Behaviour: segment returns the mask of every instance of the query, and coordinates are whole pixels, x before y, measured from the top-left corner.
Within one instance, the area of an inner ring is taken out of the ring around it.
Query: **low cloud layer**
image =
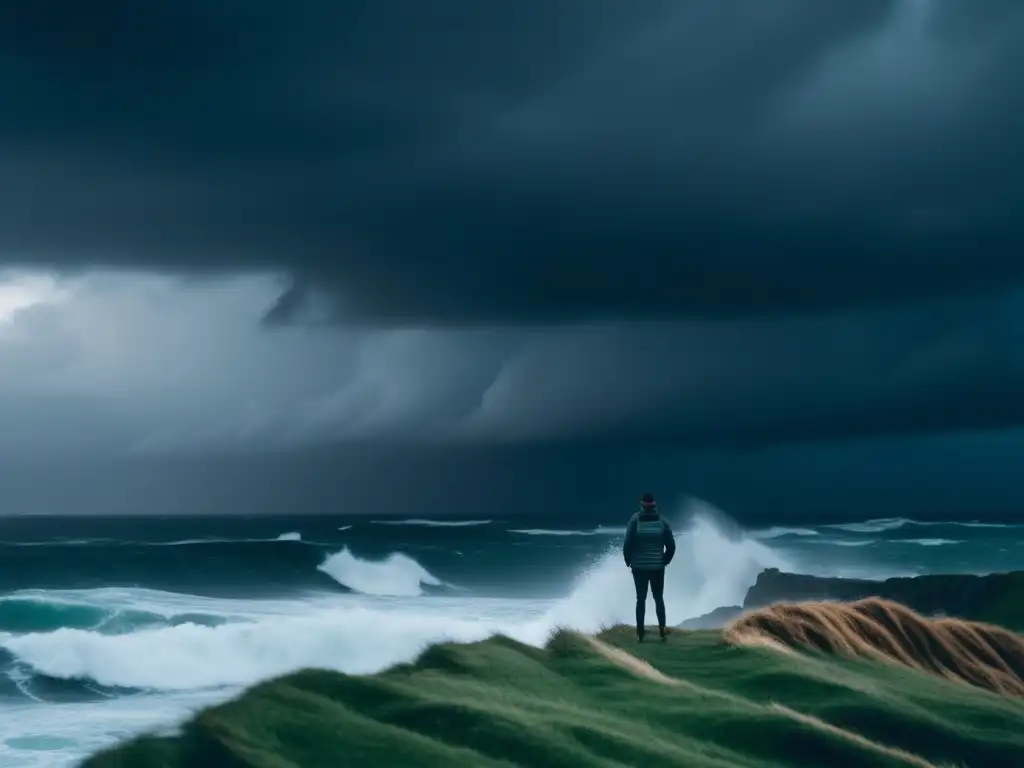
[[[157,268],[182,273],[243,270],[287,272],[297,281],[268,318],[283,323],[327,318],[378,326],[525,324],[754,316],[1003,290],[1024,279],[1020,211],[1023,164],[1016,150],[1024,111],[1018,83],[1024,26],[1020,3],[870,0],[854,3],[743,0],[723,6],[692,0],[633,3],[524,0],[507,6],[452,0],[439,9],[410,0],[373,3],[313,1],[292,6],[220,0],[214,3],[49,3],[2,12],[5,120],[0,128],[0,248],[12,262],[63,267]]]
[[[294,449],[341,443],[479,445],[570,443],[737,447],[795,440],[1016,425],[1024,418],[1024,368],[1020,356],[1024,294],[1012,294],[999,301],[932,301],[899,308],[858,310],[767,320],[464,330],[351,330],[295,327],[269,330],[257,322],[279,285],[271,278],[225,278],[197,282],[157,276],[98,273],[55,283],[48,300],[16,310],[0,323],[0,405],[6,412],[0,447],[19,451],[95,444],[114,454],[153,454]]]

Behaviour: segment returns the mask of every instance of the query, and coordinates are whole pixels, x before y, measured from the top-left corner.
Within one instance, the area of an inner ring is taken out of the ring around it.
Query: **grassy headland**
[[[833,605],[830,614],[794,623],[767,610],[741,620],[726,631],[676,631],[667,641],[638,644],[631,629],[616,627],[594,639],[566,631],[555,633],[543,650],[498,637],[474,644],[440,644],[426,649],[416,661],[366,678],[310,669],[258,685],[236,700],[198,714],[177,738],[144,738],[90,758],[85,768],[334,768],[341,766],[467,767],[688,766],[695,768],[864,768],[882,766],[1001,768],[1024,764],[1024,700],[935,673],[867,645],[817,642],[837,620]],[[986,664],[987,627],[967,625],[959,635],[971,664]],[[929,646],[931,621],[912,615],[917,627],[905,647]],[[1024,657],[1019,635],[996,632],[1016,664]]]

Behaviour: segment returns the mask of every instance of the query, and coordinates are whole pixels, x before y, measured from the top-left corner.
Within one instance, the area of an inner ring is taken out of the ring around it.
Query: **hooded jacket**
[[[640,570],[661,570],[673,559],[676,549],[676,545],[673,533],[667,521],[661,518],[657,508],[643,509],[633,514],[627,526],[623,547],[623,556],[628,567]]]

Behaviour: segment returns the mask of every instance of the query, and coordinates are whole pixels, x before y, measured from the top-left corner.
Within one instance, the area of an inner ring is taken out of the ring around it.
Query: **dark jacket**
[[[656,508],[652,510],[642,509],[633,515],[627,526],[623,547],[623,554],[626,564],[632,568],[642,570],[660,570],[670,563],[676,551],[676,545],[672,531],[667,521],[662,519]]]

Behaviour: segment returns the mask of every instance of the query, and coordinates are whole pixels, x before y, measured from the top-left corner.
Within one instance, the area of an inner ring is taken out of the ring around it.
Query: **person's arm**
[[[663,541],[665,549],[663,557],[664,564],[667,565],[672,561],[676,551],[676,544],[673,532],[667,520],[662,519],[663,531]]]
[[[632,554],[633,546],[636,534],[637,524],[637,515],[634,514],[627,525],[622,550],[624,559],[627,566],[631,565]]]

